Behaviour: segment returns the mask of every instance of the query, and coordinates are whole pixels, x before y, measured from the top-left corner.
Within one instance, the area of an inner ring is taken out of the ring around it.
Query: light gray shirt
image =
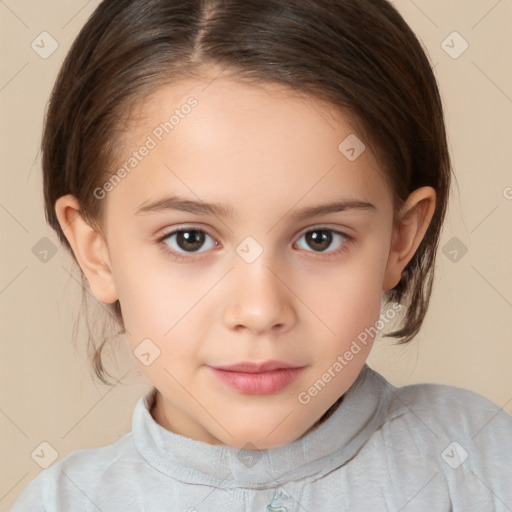
[[[366,365],[332,415],[300,439],[287,445],[260,451],[251,451],[204,443],[166,430],[153,419],[148,409],[151,392],[141,398],[135,407],[131,432],[109,446],[78,450],[41,472],[24,490],[10,512],[168,512],[242,511],[259,512],[473,512],[512,512],[512,418],[492,402],[472,392],[454,387],[435,384],[419,384],[396,388]]]

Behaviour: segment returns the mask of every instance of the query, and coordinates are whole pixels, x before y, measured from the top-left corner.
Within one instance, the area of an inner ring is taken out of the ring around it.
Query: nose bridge
[[[260,244],[252,237],[247,237],[236,249],[238,256],[235,265],[235,270],[237,286],[240,296],[247,295],[248,299],[252,297],[257,300],[265,298],[264,304],[269,304],[276,299],[276,295],[282,295],[282,285],[275,275],[279,273],[274,269],[278,268],[275,251],[268,246],[264,247]]]
[[[293,307],[287,287],[283,283],[279,275],[279,262],[275,251],[262,245],[253,237],[248,237],[239,244],[233,270],[233,278],[234,288],[232,296],[226,311],[226,321],[231,327],[244,326],[251,330],[258,331],[270,330],[278,326],[282,329],[293,321]]]

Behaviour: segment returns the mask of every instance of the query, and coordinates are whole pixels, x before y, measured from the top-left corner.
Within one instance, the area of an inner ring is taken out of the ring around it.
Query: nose
[[[224,323],[230,329],[241,330],[246,329],[256,334],[272,334],[284,332],[290,329],[296,321],[296,312],[293,301],[294,296],[286,282],[286,277],[267,259],[261,256],[254,262],[249,264],[241,260],[236,263],[231,275],[232,287],[229,292],[230,299],[224,311]]]

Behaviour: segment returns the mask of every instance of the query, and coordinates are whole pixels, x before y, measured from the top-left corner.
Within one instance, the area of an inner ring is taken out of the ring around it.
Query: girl
[[[30,483],[14,506],[15,511],[299,511],[512,511],[512,419],[484,397],[453,387],[425,384],[396,388],[365,364],[376,333],[389,318],[399,317],[399,329],[386,334],[406,343],[418,333],[429,304],[437,245],[447,205],[451,173],[441,102],[435,79],[421,45],[395,9],[384,0],[187,0],[106,0],[99,6],[74,43],[57,79],[47,114],[42,146],[46,219],[79,264],[94,296],[112,309],[140,367],[155,388],[136,405],[131,432],[108,447],[76,451],[46,470]],[[101,359],[102,339],[92,359],[98,377],[108,383]]]

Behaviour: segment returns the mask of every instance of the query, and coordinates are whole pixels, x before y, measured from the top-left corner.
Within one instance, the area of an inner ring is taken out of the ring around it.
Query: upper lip
[[[213,366],[213,368],[222,370],[226,371],[254,373],[258,373],[271,371],[281,369],[298,368],[303,366],[299,365],[293,365],[282,361],[268,360],[270,361],[258,362],[251,362],[251,361],[236,363],[231,365],[227,365]]]

